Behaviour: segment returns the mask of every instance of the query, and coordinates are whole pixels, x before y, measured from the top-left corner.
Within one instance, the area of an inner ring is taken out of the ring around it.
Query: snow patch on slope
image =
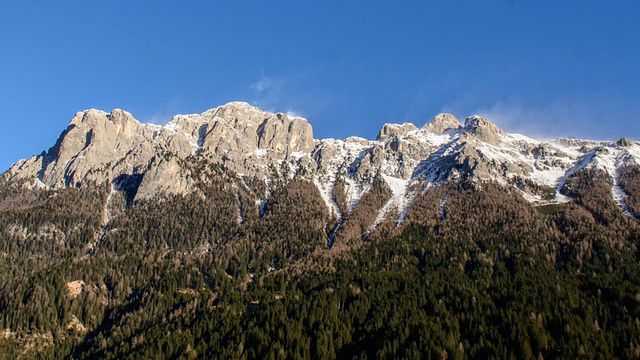
[[[629,209],[626,204],[625,199],[628,196],[622,189],[619,185],[615,185],[613,186],[612,187],[612,195],[615,202],[622,208],[623,212],[627,215],[635,218],[635,216]]]
[[[499,146],[487,145],[477,148],[490,159],[509,164],[521,164],[528,165],[532,170],[524,175],[535,183],[540,185],[556,187],[560,184],[561,180],[568,170],[572,167],[573,163],[581,154],[576,151],[564,151],[554,144],[544,144],[541,142],[519,134],[509,134],[504,138],[506,144]],[[545,162],[544,159],[538,159],[532,155],[531,149],[542,145],[548,146],[558,151],[566,153],[567,157],[559,156],[555,156],[551,161]],[[529,196],[527,200],[536,201],[541,200],[536,196]]]
[[[439,206],[439,212],[441,217],[441,221],[445,221],[446,220],[446,216],[445,207],[448,200],[449,195],[448,194],[442,199],[441,200]]]
[[[560,196],[559,191],[568,177],[580,170],[584,168],[593,168],[605,171],[609,176],[612,182],[611,194],[614,200],[627,215],[634,217],[633,213],[626,207],[625,199],[627,196],[619,184],[620,171],[623,166],[631,164],[638,164],[640,159],[640,149],[637,145],[633,145],[627,148],[622,148],[611,145],[604,145],[600,144],[592,149],[587,153],[570,169],[565,174],[559,181],[558,190],[558,196]]]
[[[405,204],[403,207],[402,211],[401,211],[396,224],[396,227],[400,226],[404,221],[408,212],[409,209],[413,203],[414,200],[418,193],[418,189],[414,189],[412,190],[407,192],[406,196],[405,197]]]
[[[346,199],[348,207],[349,208],[348,213],[351,213],[359,203],[363,195],[369,191],[372,188],[372,184],[359,184],[354,180],[350,178],[345,178],[345,185]]]
[[[342,215],[340,210],[337,204],[334,199],[333,194],[333,190],[335,186],[335,180],[336,182],[335,174],[331,174],[325,181],[320,181],[319,177],[314,177],[313,181],[320,193],[329,211],[332,212],[340,218]]]
[[[341,217],[333,231],[329,235],[327,243],[327,246],[330,250],[333,246],[335,237],[337,233],[346,220],[348,218],[344,217]]]
[[[606,148],[596,152],[597,156],[595,155],[594,166],[602,168],[608,173],[612,181],[611,193],[614,200],[623,211],[627,215],[635,218],[635,215],[630,211],[626,205],[625,199],[628,195],[624,191],[619,185],[620,169],[624,166],[633,163],[637,163],[637,158],[633,155],[634,149],[616,149]]]
[[[571,200],[571,198],[567,196],[562,194],[561,191],[567,179],[572,175],[589,164],[593,157],[596,151],[591,151],[582,156],[582,157],[575,165],[565,172],[565,174],[558,180],[558,184],[556,188],[556,197],[550,203],[563,203],[567,202]]]
[[[382,176],[391,189],[393,194],[391,197],[379,211],[376,219],[373,225],[367,230],[367,236],[369,236],[376,228],[380,223],[387,219],[388,215],[394,213],[394,211],[400,213],[405,211],[405,207],[407,203],[407,188],[409,181],[386,175]]]

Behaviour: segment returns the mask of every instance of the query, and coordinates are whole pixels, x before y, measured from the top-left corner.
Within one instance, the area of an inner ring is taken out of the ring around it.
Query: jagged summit
[[[450,129],[458,129],[461,125],[458,119],[454,115],[446,113],[443,113],[436,116],[428,123],[423,126],[423,128],[435,134],[441,134]]]
[[[616,143],[616,145],[623,147],[628,147],[632,145],[633,143],[632,141],[626,138],[622,137]]]
[[[400,124],[396,124],[388,123],[384,124],[378,135],[376,139],[379,141],[383,141],[387,139],[396,136],[400,136],[405,135],[409,132],[419,129],[413,124],[404,122],[406,123]]]
[[[313,181],[321,193],[329,211],[339,215],[355,207],[361,197],[369,191],[376,178],[384,180],[393,193],[379,218],[398,216],[399,221],[420,187],[453,179],[493,180],[509,186],[513,185],[530,201],[560,201],[564,199],[558,192],[567,176],[583,167],[594,167],[606,170],[615,185],[621,165],[640,162],[640,145],[624,138],[616,142],[561,139],[544,143],[525,136],[506,133],[486,118],[479,116],[468,117],[462,126],[456,117],[450,114],[439,114],[421,128],[409,123],[383,125],[375,141],[353,136],[344,140],[314,139],[312,127],[306,119],[281,113],[269,113],[244,102],[231,102],[199,114],[175,115],[166,125],[142,124],[126,111],[118,109],[108,112],[92,109],[77,113],[51,149],[42,154],[16,163],[2,176],[6,180],[24,180],[30,185],[50,188],[81,187],[94,183],[111,182],[116,189],[123,183],[137,183],[134,197],[138,199],[153,198],[162,194],[186,194],[199,191],[199,184],[208,182],[207,178],[198,178],[197,164],[221,164],[238,182],[263,183],[260,198],[268,197],[276,184],[298,177]],[[344,188],[344,204],[338,207],[334,192],[337,183]]]
[[[459,129],[461,125],[458,119],[453,114],[443,113],[437,115],[430,121],[423,126],[422,129],[431,133],[438,135],[442,135],[445,131]],[[406,123],[400,124],[388,123],[384,124],[376,139],[379,141],[383,141],[395,136],[402,136],[406,135],[410,132],[418,130],[418,129],[414,124],[405,122]]]
[[[473,115],[466,118],[464,124],[465,127],[469,127],[488,126],[496,126],[490,120],[485,117],[478,115]]]
[[[465,120],[464,128],[467,132],[475,135],[481,141],[489,143],[493,145],[497,145],[500,141],[501,137],[505,136],[505,132],[500,129],[487,118],[476,115],[469,117]]]

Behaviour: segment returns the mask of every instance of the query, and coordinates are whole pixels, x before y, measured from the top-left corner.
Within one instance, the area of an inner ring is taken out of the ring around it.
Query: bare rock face
[[[620,138],[616,143],[617,146],[624,147],[629,147],[633,144],[632,143],[629,139],[622,137],[624,138]]]
[[[499,145],[501,137],[505,136],[504,132],[486,118],[478,116],[473,116],[466,119],[464,128],[467,134],[473,134],[475,138],[486,143],[494,145]]]
[[[136,194],[140,198],[152,198],[158,194],[166,193],[184,195],[190,192],[193,188],[193,182],[187,174],[189,174],[188,170],[182,167],[176,157],[154,157],[151,161],[143,177]]]
[[[202,143],[202,148],[220,157],[224,156],[229,152],[235,152],[246,153],[254,151],[258,148],[258,128],[268,115],[260,110],[252,107],[244,103],[230,103],[219,108],[213,109],[206,112],[201,115],[206,125],[203,130]]]
[[[423,128],[435,134],[441,134],[450,129],[458,129],[461,125],[458,119],[454,115],[446,113],[444,113],[436,116],[427,124]]]
[[[415,125],[411,123],[397,124],[392,124],[386,123],[379,132],[377,139],[379,141],[383,141],[388,139],[394,137],[405,135],[409,132],[418,129]]]
[[[313,149],[315,144],[312,129],[307,120],[299,117],[291,118],[287,115],[283,114],[278,114],[265,120],[258,130],[259,141],[258,146],[261,149],[267,149],[273,151],[277,157],[284,156],[297,152],[310,153]]]
[[[272,157],[281,159],[295,152],[310,153],[315,146],[312,129],[307,120],[299,117],[290,117],[284,113],[273,114],[262,111],[245,103],[235,102],[202,114],[206,126],[200,130],[201,136],[202,148],[219,156],[234,158],[241,154],[245,154],[261,150],[268,151]]]
[[[146,165],[144,158],[153,154],[153,145],[145,140],[151,135],[151,131],[137,121],[127,112],[120,110],[114,110],[111,114],[92,109],[76,114],[65,131],[61,134],[56,143],[48,152],[30,159],[14,170],[30,169],[20,173],[36,176],[41,182],[51,187],[77,186],[87,181],[94,181],[101,182],[105,176],[112,172],[117,172],[124,167],[133,167]],[[133,152],[137,153],[136,158],[130,157],[127,162],[118,161],[128,157]]]
[[[200,114],[174,116],[165,126],[139,123],[130,113],[117,109],[109,113],[93,109],[77,113],[50,151],[17,163],[9,171],[10,177],[35,179],[45,186],[55,188],[85,185],[89,182],[115,181],[124,176],[142,176],[137,192],[138,198],[150,197],[157,193],[184,194],[190,192],[194,184],[188,172],[180,162],[190,156],[205,155],[210,161],[224,163],[232,170],[262,176],[269,172],[268,165],[292,156],[309,157],[315,146],[312,129],[307,120],[303,118],[265,112],[246,103],[233,102]]]
[[[204,120],[198,115],[175,115],[164,127],[160,127],[153,133],[153,140],[158,144],[162,146],[168,151],[182,158],[195,154],[199,148],[205,126]]]
[[[542,143],[528,150],[528,152],[535,160],[534,166],[536,169],[544,171],[553,167],[561,167],[564,163],[569,157],[569,155],[559,149],[548,143]]]

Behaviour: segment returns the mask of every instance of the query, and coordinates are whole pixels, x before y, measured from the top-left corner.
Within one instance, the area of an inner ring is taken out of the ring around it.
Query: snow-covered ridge
[[[315,183],[327,207],[327,213],[343,218],[357,206],[361,197],[371,188],[374,178],[381,176],[393,191],[391,199],[381,208],[373,228],[382,221],[390,219],[401,223],[418,190],[410,190],[413,185],[421,184],[420,189],[448,180],[461,179],[493,180],[505,185],[517,187],[529,201],[537,203],[568,200],[558,193],[550,200],[549,194],[560,188],[568,176],[585,167],[595,167],[605,171],[612,177],[612,194],[620,206],[624,209],[624,195],[618,185],[619,170],[624,164],[640,163],[640,147],[637,142],[622,139],[617,142],[565,139],[542,141],[518,134],[506,134],[488,119],[478,116],[468,117],[463,125],[452,114],[440,114],[421,127],[408,123],[383,125],[375,141],[353,136],[344,140],[328,139],[314,139],[312,129],[306,119],[267,112],[242,102],[233,102],[198,114],[176,115],[165,125],[141,124],[125,111],[115,110],[109,113],[91,109],[76,115],[67,130],[47,154],[17,162],[7,173],[9,178],[28,178],[32,183],[52,188],[81,185],[89,181],[104,182],[124,175],[145,174],[137,197],[151,197],[158,192],[185,193],[196,191],[195,183],[183,160],[187,158],[222,164],[229,171],[241,174],[243,179],[258,179],[266,184],[267,194],[260,194],[255,203],[262,203],[278,179],[288,181],[297,175]],[[335,200],[334,189],[338,180],[344,185],[345,210]]]
[[[386,124],[377,141],[366,141],[362,139],[350,148],[341,140],[322,141],[315,154],[320,163],[328,163],[328,177],[319,176],[316,181],[329,208],[337,208],[330,195],[331,183],[341,176],[346,178],[347,193],[351,194],[350,203],[355,203],[353,194],[361,196],[363,192],[360,188],[363,182],[371,183],[373,175],[380,174],[393,190],[394,195],[380,210],[373,228],[393,214],[400,223],[415,194],[408,189],[412,184],[421,183],[434,184],[451,179],[468,178],[497,181],[505,185],[515,185],[529,201],[540,204],[570,200],[558,191],[567,177],[586,166],[599,168],[610,174],[614,183],[613,196],[624,210],[624,197],[617,183],[616,174],[623,165],[631,163],[640,163],[640,147],[637,142],[626,141],[618,142],[557,139],[544,142],[519,134],[507,134],[483,117],[472,117],[465,122],[465,126],[445,130],[439,134],[415,126]],[[395,134],[389,134],[390,130],[400,132]],[[329,160],[327,154],[332,155]]]

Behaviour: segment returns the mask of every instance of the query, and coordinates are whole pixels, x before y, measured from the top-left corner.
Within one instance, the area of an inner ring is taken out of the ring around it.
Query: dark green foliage
[[[325,248],[327,243],[327,235],[324,230],[324,226],[327,220],[327,210],[319,191],[313,183],[303,180],[293,180],[288,184],[276,190],[265,204],[265,213],[261,221],[257,222],[249,236],[256,249],[256,260],[252,263],[259,272],[265,270],[270,266],[274,268],[281,268],[285,266],[291,261],[300,259],[314,252]]]
[[[101,211],[107,195],[107,186],[94,186],[80,190],[75,188],[71,188],[59,191],[47,191],[37,190],[31,201],[27,200],[19,206],[12,207],[0,212],[0,235],[4,241],[0,241],[0,253],[4,253],[12,261],[21,262],[30,261],[34,263],[26,268],[30,269],[39,268],[52,259],[67,259],[84,254],[87,249],[86,245],[93,241],[100,226]],[[26,200],[30,195],[17,196]],[[6,188],[12,187],[8,184],[2,192],[6,194]]]
[[[556,188],[549,186],[541,185],[534,183],[531,179],[523,178],[518,176],[511,179],[511,183],[523,190],[527,190],[539,196],[543,200],[549,200],[553,199],[556,195]]]
[[[359,236],[330,250],[326,248],[328,212],[314,184],[300,179],[278,185],[265,205],[264,217],[252,205],[261,199],[263,189],[257,180],[243,181],[220,166],[210,164],[194,170],[194,177],[212,179],[193,195],[134,203],[127,209],[125,196],[112,198],[112,219],[103,231],[100,218],[109,195],[109,186],[41,192],[20,196],[30,200],[19,206],[5,199],[0,220],[0,358],[75,358],[79,359],[164,358],[276,359],[399,358],[499,359],[512,358],[637,358],[640,354],[640,227],[637,220],[624,214],[611,197],[611,182],[606,175],[585,169],[568,178],[565,192],[576,199],[566,204],[534,207],[521,198],[518,190],[491,183],[448,183],[419,192],[402,225],[363,242]],[[383,183],[377,183],[350,216],[357,236],[370,225],[391,194]],[[626,169],[620,183],[632,198],[637,174]],[[67,287],[73,281],[82,281],[82,291],[72,296]],[[98,233],[102,240],[91,257],[85,254]],[[86,330],[68,328],[75,318]]]
[[[537,206],[536,209],[541,215],[554,215],[559,213],[563,211],[566,207],[566,205],[562,204],[549,204],[545,205]]]

